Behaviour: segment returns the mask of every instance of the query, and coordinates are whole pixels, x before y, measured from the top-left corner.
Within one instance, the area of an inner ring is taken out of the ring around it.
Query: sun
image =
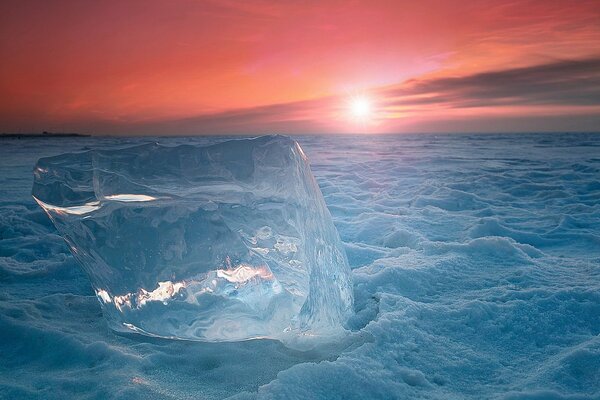
[[[365,121],[369,119],[372,113],[372,108],[370,100],[366,97],[362,96],[358,96],[351,99],[349,104],[350,106],[350,113],[353,118],[361,121]]]

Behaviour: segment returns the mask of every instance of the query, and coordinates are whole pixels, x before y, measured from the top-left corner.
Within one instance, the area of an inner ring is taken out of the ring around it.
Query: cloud
[[[75,121],[62,129],[98,133],[108,132],[119,134],[245,134],[280,133],[288,134],[354,132],[360,130],[372,132],[435,131],[483,131],[572,130],[597,130],[600,119],[600,56],[585,59],[552,61],[544,64],[471,74],[462,76],[414,79],[394,85],[376,88],[370,91],[378,111],[372,126],[367,129],[359,128],[349,120],[344,104],[348,101],[347,96],[331,96],[301,101],[264,105],[174,119],[135,121],[120,120],[89,121]]]
[[[459,108],[530,105],[591,106],[600,105],[600,57],[578,60],[555,61],[544,64],[498,71],[484,72],[466,76],[437,78],[425,80],[411,80],[397,86],[380,90],[379,95],[385,99],[386,107],[434,105],[450,108]]]
[[[260,106],[200,115],[192,117],[159,121],[142,122],[129,125],[126,130],[132,133],[153,133],[158,134],[168,132],[174,134],[253,134],[278,132],[283,133],[299,133],[322,132],[330,130],[329,120],[322,115],[331,105],[331,98],[325,97],[318,99]]]
[[[486,130],[486,120],[494,123],[494,130],[534,127],[537,122],[540,129],[550,129],[555,126],[561,129],[575,128],[593,130],[600,110],[600,56],[577,60],[560,60],[532,66],[479,73],[464,76],[409,80],[403,83],[373,90],[372,95],[377,100],[381,123],[372,130],[397,132],[407,125],[416,128],[443,130],[443,125],[461,131],[461,119],[466,130]],[[339,95],[311,100],[269,105],[205,115],[139,127],[140,132],[148,129],[182,133],[234,133],[276,131],[288,133],[347,131],[357,128],[345,123],[342,109],[345,99]],[[574,122],[573,114],[582,114],[581,124]],[[540,123],[540,118],[551,116],[551,124]],[[469,114],[461,114],[461,110],[471,110]]]

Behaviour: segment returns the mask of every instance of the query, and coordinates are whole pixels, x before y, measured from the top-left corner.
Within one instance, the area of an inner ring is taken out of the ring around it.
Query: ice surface
[[[54,140],[4,140],[0,142],[0,399],[225,399],[391,399],[600,400],[600,134],[561,134],[447,135],[349,136],[308,136],[296,138],[310,159],[311,167],[343,242],[352,269],[355,312],[347,324],[352,331],[333,353],[319,348],[301,353],[270,340],[217,343],[158,339],[137,335],[116,335],[108,328],[95,292],[51,222],[31,197],[32,168],[40,157],[92,149],[116,149],[158,141],[164,145],[205,145],[226,140],[214,137],[124,138],[97,137]]]
[[[281,136],[266,136],[254,139],[233,140],[209,146],[182,145],[174,147],[149,144],[117,150],[89,151],[39,159],[34,171],[33,197],[49,216],[90,278],[105,315],[113,329],[169,338],[209,341],[229,341],[256,338],[273,338],[296,344],[308,337],[328,338],[339,332],[352,310],[352,292],[350,270],[340,239],[303,151],[294,140]]]

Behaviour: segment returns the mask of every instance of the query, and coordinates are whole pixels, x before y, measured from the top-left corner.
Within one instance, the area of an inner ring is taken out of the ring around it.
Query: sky
[[[241,0],[45,1],[20,0],[0,2],[0,132],[26,132],[53,131],[117,135],[311,133],[368,133],[576,131],[600,131],[600,1],[573,0],[481,1],[400,1],[245,1]]]

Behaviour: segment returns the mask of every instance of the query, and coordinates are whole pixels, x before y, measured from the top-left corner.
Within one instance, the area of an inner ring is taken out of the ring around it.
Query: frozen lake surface
[[[345,247],[353,271],[355,308],[347,338],[335,345],[304,352],[287,349],[278,342],[266,340],[219,344],[165,340],[117,334],[108,329],[89,281],[40,207],[31,199],[32,170],[37,158],[85,149],[124,147],[153,141],[168,145],[216,142],[223,138],[83,138],[0,140],[0,398],[62,399],[67,398],[188,399],[273,399],[463,399],[600,399],[600,134],[515,134],[511,135],[319,136],[296,137],[309,159]]]

